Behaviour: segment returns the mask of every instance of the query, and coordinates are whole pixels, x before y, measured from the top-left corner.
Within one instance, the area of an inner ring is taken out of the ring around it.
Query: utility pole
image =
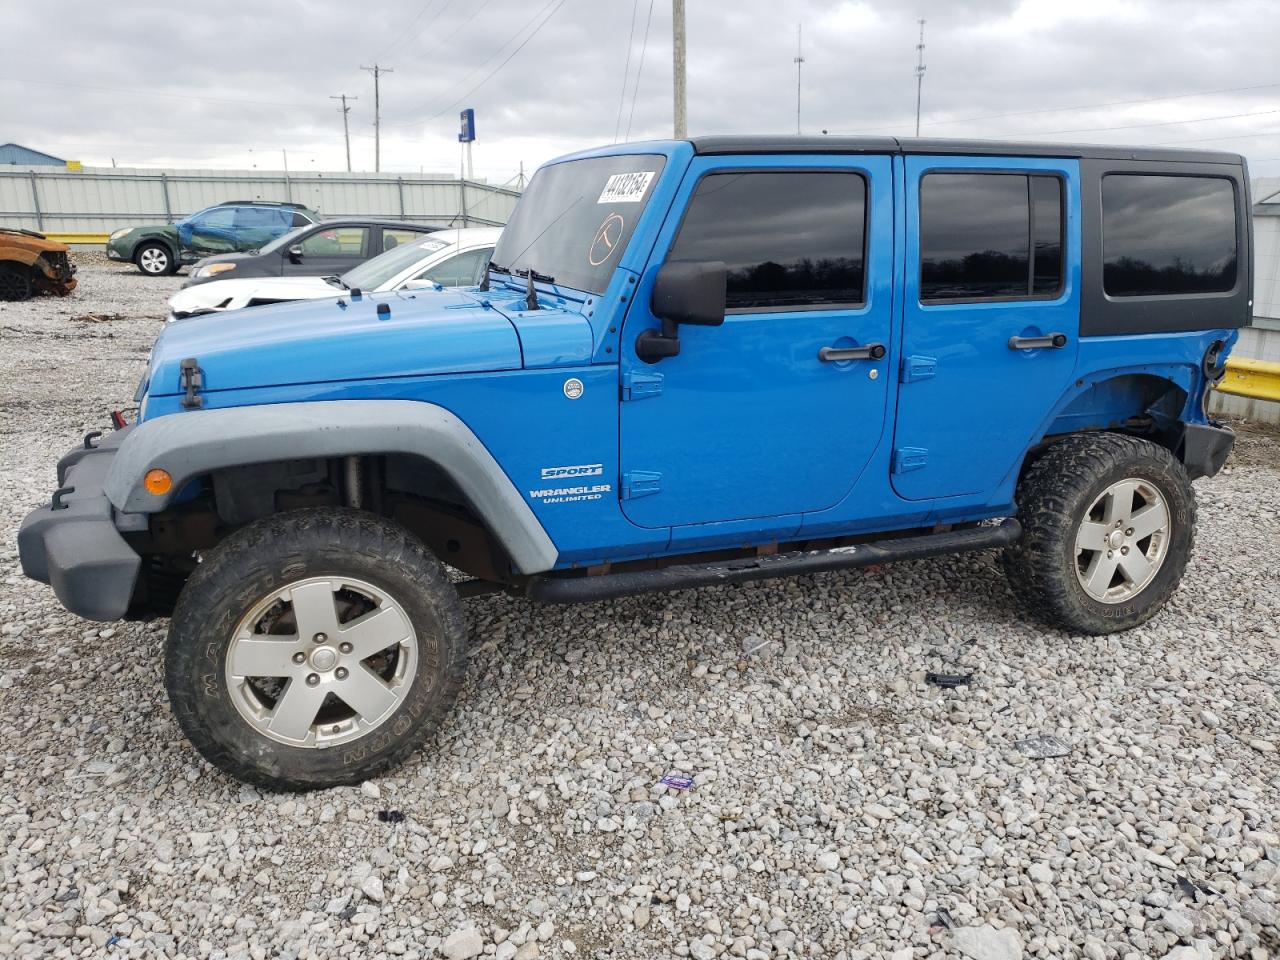
[[[674,138],[683,140],[687,135],[686,61],[685,0],[672,0],[673,16]]]
[[[379,81],[380,75],[395,72],[392,68],[382,67],[376,63],[371,67],[362,66],[359,68],[372,74],[374,82],[375,100],[375,115],[374,119],[375,135],[375,172],[380,172],[380,90]]]
[[[919,22],[919,40],[916,46],[918,53],[918,61],[915,71],[917,82],[917,93],[916,112],[915,135],[919,138],[920,130],[921,96],[922,81],[926,68],[924,62],[924,28],[926,21],[920,18]]]
[[[343,116],[344,132],[344,139],[346,151],[346,156],[347,172],[352,172],[351,161],[348,116],[351,108],[347,105],[348,95],[342,94],[335,96],[330,95],[329,99],[341,100],[341,111]],[[349,97],[353,101],[358,100],[358,97]]]
[[[796,113],[796,131],[797,135],[801,135],[801,73],[802,65],[805,60],[802,54],[802,24],[797,24],[797,55],[793,60],[797,67],[797,90]]]

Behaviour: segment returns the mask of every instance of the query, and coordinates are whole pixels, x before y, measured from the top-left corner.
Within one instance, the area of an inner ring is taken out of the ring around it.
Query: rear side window
[[[711,174],[699,181],[667,260],[723,260],[728,266],[726,307],[730,310],[760,310],[861,304],[864,300],[866,180],[858,173],[789,171]]]
[[[1179,295],[1227,292],[1235,288],[1237,273],[1237,227],[1234,189],[1230,180],[1208,177],[1111,174],[1102,179],[1103,284],[1106,295],[1116,297]]]
[[[942,173],[923,176],[920,189],[920,299],[925,302],[968,301],[1053,298],[1061,292],[1064,277],[1063,248],[1062,180],[1058,176],[991,173]]]
[[[304,254],[315,256],[343,256],[365,258],[368,239],[368,227],[339,227],[319,230],[308,236],[301,244]]]

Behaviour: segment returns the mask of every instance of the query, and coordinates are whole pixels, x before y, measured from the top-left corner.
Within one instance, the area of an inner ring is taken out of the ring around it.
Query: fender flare
[[[470,497],[475,508],[522,575],[553,569],[559,552],[528,504],[495,459],[467,425],[446,408],[425,402],[402,400],[336,400],[222,408],[167,415],[136,425],[120,446],[103,486],[107,497],[121,514],[151,514],[163,510],[190,480],[218,469],[284,460],[398,453],[421,456],[435,463]],[[142,486],[145,474],[154,467],[166,470],[175,481],[166,495],[153,495]]]

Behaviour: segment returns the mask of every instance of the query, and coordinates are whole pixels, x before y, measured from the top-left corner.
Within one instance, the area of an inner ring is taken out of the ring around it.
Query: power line
[[[1116,106],[1134,105],[1222,94],[1275,88],[1280,87],[1280,83],[1268,83],[1230,88],[1225,88],[1163,96],[1082,104],[1067,106],[969,117],[945,119],[926,119],[921,122],[929,126],[936,126],[1052,113],[1099,109]],[[872,132],[898,129],[907,119],[870,127],[860,127],[858,132]]]
[[[458,89],[476,75],[501,54],[504,50],[527,30],[548,9],[556,4],[557,0],[548,0],[547,3],[487,57],[466,74],[463,78],[448,88],[442,96],[447,96],[454,90]],[[416,126],[429,122],[442,114],[450,108],[448,106],[430,117],[413,120],[398,121],[388,126]]]
[[[621,119],[624,106],[632,47],[633,48],[636,17],[639,0],[633,0],[633,6],[625,61],[618,109],[613,140],[616,145],[621,125]]]
[[[542,10],[551,10],[525,39],[504,59],[480,81],[463,94],[435,113],[421,122],[428,123],[438,118],[467,99],[504,67],[528,44],[555,15],[567,0],[551,0]],[[534,18],[541,15],[541,10]]]
[[[307,106],[301,102],[268,101],[204,96],[184,93],[174,93],[162,91],[119,87],[96,84],[85,84],[72,82],[8,77],[0,77],[0,83],[32,84],[90,90],[102,92],[128,94],[138,96],[146,96],[202,102],[297,108]]]
[[[1166,126],[1259,116],[1280,113],[1280,108],[1275,108],[1262,111],[1179,120],[1106,127],[1082,128],[1067,130],[1034,132],[1038,135],[1052,135],[1089,132],[1100,132],[1121,130],[1138,129],[1149,127]]]
[[[642,45],[635,82],[632,93],[632,100],[624,140],[629,140],[644,63],[654,3],[654,0],[649,0],[649,5]]]
[[[416,33],[411,33],[414,27],[423,17],[436,0],[427,0],[415,17],[392,44],[383,50],[378,56],[384,57],[407,40],[415,39],[426,29],[426,25]],[[445,0],[444,4],[436,13],[434,19],[438,20],[452,0]]]

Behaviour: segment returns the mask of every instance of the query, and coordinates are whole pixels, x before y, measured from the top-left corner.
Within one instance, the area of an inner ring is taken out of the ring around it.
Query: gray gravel
[[[541,608],[501,597],[467,603],[475,641],[466,689],[438,741],[377,783],[305,796],[266,795],[211,771],[181,738],[163,698],[160,652],[165,623],[96,625],[65,615],[47,589],[20,577],[13,540],[22,513],[51,492],[55,458],[114,407],[127,406],[168,295],[180,282],[87,263],[73,297],[0,307],[0,748],[0,955],[87,957],[637,957],[1018,958],[1280,957],[1280,441],[1246,432],[1226,472],[1197,486],[1203,522],[1185,586],[1150,625],[1117,638],[1083,638],[1043,629],[1020,619],[991,554],[574,608]],[[1031,760],[1013,744],[1043,734],[1069,745],[1066,757]],[[974,672],[974,684],[947,691],[925,684],[925,671]],[[670,772],[696,778],[687,792],[657,785]],[[75,321],[85,314],[120,314],[119,320]]]

